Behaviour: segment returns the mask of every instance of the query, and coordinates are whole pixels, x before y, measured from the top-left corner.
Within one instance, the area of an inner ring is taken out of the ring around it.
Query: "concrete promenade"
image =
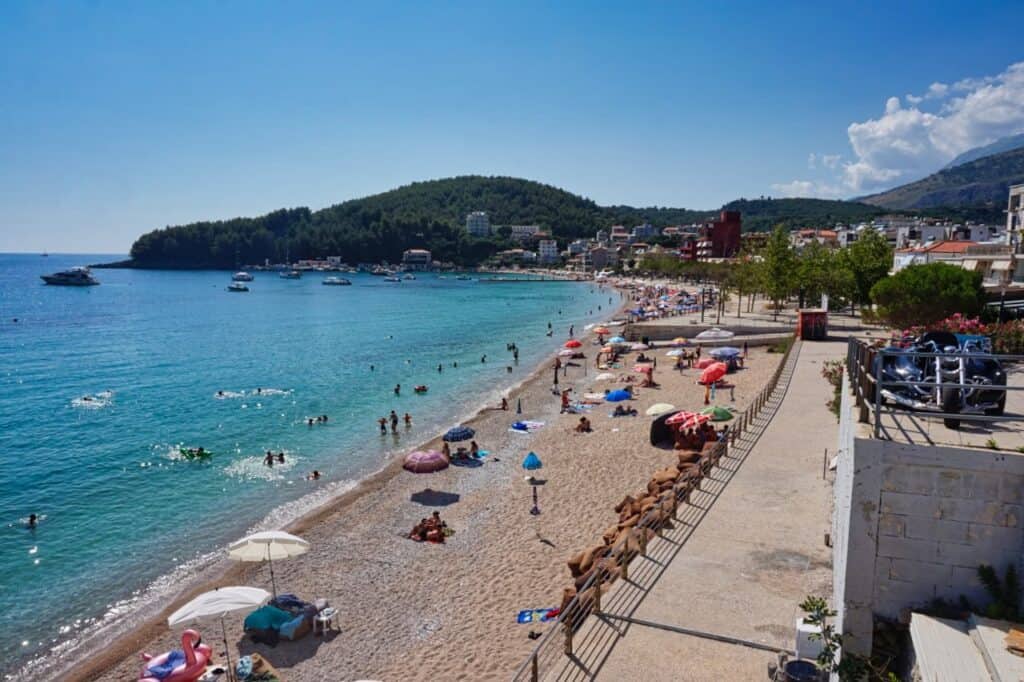
[[[807,595],[831,596],[830,551],[823,542],[830,525],[830,484],[822,478],[825,450],[833,455],[839,433],[836,419],[825,406],[832,390],[820,373],[823,361],[845,357],[844,342],[802,343],[788,389],[776,395],[776,410],[767,410],[763,429],[750,431],[722,466],[735,472],[723,489],[694,495],[693,504],[711,507],[651,589],[626,616],[632,622],[609,615],[604,626],[619,632],[609,639],[607,657],[588,672],[597,678],[611,680],[764,680],[768,664],[777,657],[770,648],[792,650],[799,602]],[[680,633],[678,629],[699,631],[760,644],[762,649]],[[715,471],[713,478],[729,478],[729,471]],[[750,438],[752,448],[744,452],[743,440]]]

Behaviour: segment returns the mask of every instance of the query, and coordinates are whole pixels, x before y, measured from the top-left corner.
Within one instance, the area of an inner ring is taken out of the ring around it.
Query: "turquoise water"
[[[490,284],[427,275],[396,285],[368,275],[352,275],[353,287],[322,287],[319,273],[287,281],[272,273],[256,273],[249,293],[227,293],[228,272],[95,270],[102,286],[85,288],[43,286],[39,274],[107,258],[0,254],[0,568],[0,669],[7,671],[127,609],[156,580],[215,551],[260,522],[279,523],[379,467],[393,454],[428,438],[486,402],[497,403],[500,389],[525,376],[564,339],[571,322],[578,328],[609,313],[609,293],[579,282]],[[413,415],[413,428],[381,438],[376,419],[392,410]],[[210,464],[181,461],[178,445],[201,446],[216,453]],[[285,450],[286,466],[263,467],[262,452]],[[520,362],[509,375],[507,342],[520,347]],[[27,530],[22,519],[35,512],[44,518],[35,531]],[[328,414],[327,425],[307,426],[307,416]],[[313,468],[325,473],[320,483],[303,480]],[[427,395],[413,395],[414,384],[429,384]],[[554,323],[555,338],[546,338],[547,321]]]

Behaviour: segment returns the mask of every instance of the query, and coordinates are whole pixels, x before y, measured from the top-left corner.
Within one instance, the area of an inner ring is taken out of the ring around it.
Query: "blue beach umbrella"
[[[543,465],[540,459],[532,450],[523,460],[522,466],[525,470],[532,471],[541,469]]]
[[[726,357],[732,357],[741,355],[742,351],[739,348],[723,346],[723,347],[714,348],[709,353],[710,356],[715,358]]]
[[[470,427],[460,425],[450,429],[444,434],[443,439],[444,441],[453,442],[463,441],[472,439],[476,432]]]
[[[610,392],[605,395],[605,399],[610,402],[618,402],[630,399],[631,397],[630,393],[622,389],[618,389]]]
[[[608,340],[608,343],[613,344],[626,343],[626,339],[621,336],[615,336]]]

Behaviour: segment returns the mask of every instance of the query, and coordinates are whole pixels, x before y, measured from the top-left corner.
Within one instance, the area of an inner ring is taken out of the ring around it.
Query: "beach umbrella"
[[[234,670],[231,662],[224,621],[224,617],[230,613],[258,608],[267,602],[272,595],[261,588],[238,586],[229,586],[215,589],[204,593],[191,600],[168,617],[168,625],[171,626],[211,619],[220,619],[229,679],[234,679]]]
[[[627,390],[619,389],[610,392],[605,395],[605,399],[610,402],[619,402],[625,400],[631,399],[631,395]]]
[[[682,337],[677,337],[671,341],[671,344],[675,346],[682,346],[687,344],[687,340]]]
[[[734,333],[716,327],[704,331],[696,335],[695,339],[702,340],[726,340],[734,337]]]
[[[674,349],[676,350],[671,350],[666,353],[666,356],[671,357],[678,357],[684,355],[685,351],[678,349]]]
[[[433,449],[432,451],[415,451],[406,456],[403,463],[403,468],[414,473],[430,473],[442,470],[448,467],[450,463],[447,457],[442,453]]]
[[[453,442],[463,441],[472,439],[476,433],[472,428],[462,425],[450,429],[444,434],[443,439],[444,441]]]
[[[709,416],[712,421],[724,421],[731,420],[734,415],[729,409],[719,406],[712,406],[701,410],[700,414]]]
[[[429,487],[424,490],[411,494],[410,499],[412,501],[425,506],[447,506],[455,503],[459,501],[461,495],[454,493],[434,490]]]
[[[276,584],[273,571],[272,562],[275,559],[279,560],[298,556],[307,552],[310,546],[308,542],[301,538],[282,531],[265,531],[255,533],[229,545],[228,550],[229,558],[237,561],[250,562],[260,562],[265,561],[269,562],[273,593],[276,599]]]
[[[612,373],[605,372],[597,375],[594,379],[596,381],[604,381],[611,380],[615,379],[616,375]]]
[[[702,373],[700,380],[700,384],[711,384],[724,377],[727,372],[727,367],[724,363],[716,362],[706,368]]]
[[[609,334],[610,330],[604,326],[599,326],[593,329],[594,333],[602,335]]]
[[[543,466],[542,462],[535,452],[530,451],[525,457],[522,464],[523,469],[530,471],[540,470]]]
[[[687,428],[699,425],[705,423],[710,420],[709,416],[687,411],[681,411],[665,419],[665,424],[672,425],[677,425],[683,428]]]
[[[608,340],[608,344],[622,344],[627,342],[625,338],[621,336],[615,336]]]
[[[667,413],[676,410],[675,406],[667,403],[657,403],[649,407],[644,413],[649,416],[655,416]]]
[[[568,349],[572,349],[581,347],[582,343],[576,339],[570,339],[569,341],[565,342],[564,347]]]
[[[709,350],[709,355],[714,358],[729,358],[738,356],[743,353],[740,349],[733,347],[724,346]]]
[[[523,469],[530,471],[535,471],[541,469],[543,465],[540,459],[535,452],[530,451],[524,459],[522,465]],[[539,515],[540,511],[538,501],[537,484],[532,474],[527,480],[530,482],[532,489],[533,506],[530,511],[531,515]]]

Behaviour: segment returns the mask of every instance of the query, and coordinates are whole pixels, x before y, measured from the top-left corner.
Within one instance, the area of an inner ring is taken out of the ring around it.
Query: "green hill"
[[[500,234],[487,238],[469,237],[464,228],[465,214],[475,210],[488,211],[492,225],[537,224],[563,242],[578,237],[592,237],[596,231],[619,223],[628,227],[648,221],[657,227],[705,221],[718,211],[658,207],[600,206],[591,200],[545,184],[509,177],[466,176],[415,183],[369,197],[351,200],[313,212],[307,208],[283,209],[258,217],[196,223],[152,231],[140,237],[131,248],[132,266],[159,268],[229,268],[239,263],[283,262],[288,257],[294,260],[340,254],[349,263],[397,261],[405,248],[429,248],[437,258],[463,264],[476,264],[502,248],[515,246]],[[830,226],[838,221],[860,221],[882,212],[879,208],[848,202],[808,199],[738,200],[725,207],[743,212],[744,229],[767,229],[780,222],[792,226]]]
[[[923,179],[878,194],[862,197],[860,201],[889,209],[971,208],[982,212],[987,210],[995,219],[1006,206],[1009,185],[1024,182],[1024,147],[988,156],[942,170]]]

